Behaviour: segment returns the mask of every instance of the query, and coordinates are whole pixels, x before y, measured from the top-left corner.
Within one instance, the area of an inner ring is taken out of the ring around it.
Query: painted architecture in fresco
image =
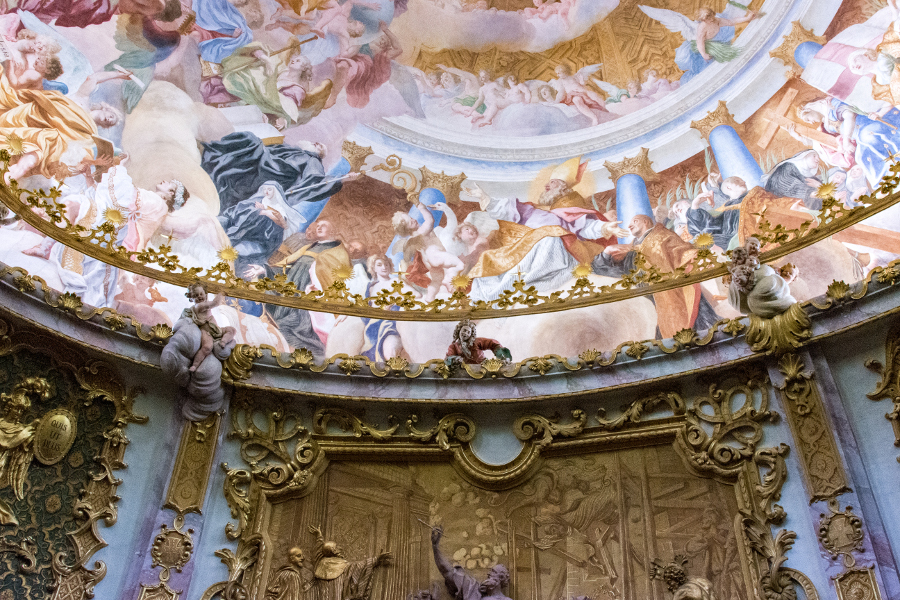
[[[641,125],[666,112],[701,119],[716,106],[711,94],[754,72],[761,58],[783,64],[760,52],[789,9],[730,1],[518,0],[120,0],[102,4],[77,0],[11,0],[1,5],[0,143],[13,157],[6,177],[32,189],[59,185],[70,220],[89,228],[117,216],[116,243],[131,251],[169,246],[184,266],[208,268],[225,256],[244,280],[283,276],[300,290],[325,289],[347,272],[352,293],[372,296],[398,282],[422,302],[448,297],[463,280],[472,300],[493,300],[519,280],[543,293],[569,289],[580,265],[597,284],[607,284],[634,270],[638,254],[661,272],[688,267],[704,243],[720,257],[758,231],[760,210],[788,228],[815,218],[822,208],[821,185],[828,183],[844,208],[859,206],[887,172],[890,159],[900,148],[899,20],[894,2],[831,2],[821,10],[834,15],[820,36],[809,31],[787,60],[795,75],[773,90],[747,86],[735,100],[756,103],[736,124],[694,128],[704,134],[696,152],[667,161],[654,149],[641,174],[616,175],[614,164],[639,152]],[[525,355],[573,355],[599,338],[606,349],[630,339],[667,338],[684,328],[704,329],[723,317],[735,317],[724,282],[714,280],[646,297],[530,319],[526,327],[498,319],[480,324],[480,331]],[[227,299],[212,311],[220,327],[233,327],[238,341],[283,350],[307,348],[317,356],[346,352],[381,361],[399,354],[415,362],[443,356],[453,325],[365,319]],[[183,289],[114,268],[43,236],[19,220],[0,228],[0,261],[24,267],[56,290],[77,293],[88,305],[113,307],[147,324],[174,323],[189,305]],[[892,211],[793,255],[792,293],[800,301],[822,294],[831,280],[854,281],[900,255],[900,216]],[[454,195],[426,187],[412,203],[372,166],[391,153],[436,172],[474,172]],[[373,142],[379,154],[353,170],[341,153],[344,141]],[[460,144],[484,151],[458,152]]]

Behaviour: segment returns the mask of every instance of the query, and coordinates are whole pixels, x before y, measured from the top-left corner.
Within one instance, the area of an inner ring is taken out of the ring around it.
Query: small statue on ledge
[[[785,312],[798,301],[791,295],[788,283],[783,274],[789,276],[792,282],[800,272],[794,265],[785,265],[780,272],[765,264],[759,263],[760,243],[758,239],[752,237],[746,240],[745,246],[733,248],[728,269],[731,274],[731,281],[729,289],[729,303],[743,314],[752,314],[765,319],[773,318]]]
[[[195,282],[188,287],[188,291],[185,295],[194,306],[183,311],[182,318],[191,319],[199,328],[201,332],[201,345],[194,358],[189,371],[193,373],[212,351],[215,344],[220,350],[225,348],[235,338],[236,330],[231,326],[220,328],[217,324],[210,310],[223,302],[223,295],[217,294],[212,300],[208,299],[208,292],[203,284],[199,282]]]
[[[184,393],[182,408],[183,417],[191,421],[199,421],[216,412],[224,412],[226,401],[226,390],[222,382],[222,361],[227,359],[235,345],[235,329],[231,327],[218,327],[210,310],[220,302],[220,297],[210,301],[205,287],[198,282],[190,285],[186,296],[196,305],[183,311],[182,315],[174,325],[173,334],[168,340],[160,356],[160,362],[164,375],[172,380]]]
[[[750,324],[744,337],[754,352],[764,351],[777,354],[793,351],[812,335],[810,319],[798,302],[791,294],[789,285],[799,274],[799,268],[786,263],[778,272],[769,265],[759,264],[760,244],[758,239],[752,237],[747,239],[745,246],[734,248],[731,252],[731,261],[727,266],[732,277],[729,286],[729,301],[733,307],[750,317]]]
[[[504,347],[496,340],[476,337],[476,330],[475,325],[470,319],[464,319],[457,324],[453,336],[453,341],[448,348],[445,360],[448,366],[457,367],[463,363],[470,364],[481,364],[485,359],[484,351],[489,350],[493,353],[495,357],[507,363],[511,362],[511,354],[508,348]]]

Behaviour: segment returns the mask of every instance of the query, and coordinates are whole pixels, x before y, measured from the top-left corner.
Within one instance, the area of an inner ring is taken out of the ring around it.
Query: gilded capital
[[[359,172],[368,157],[374,153],[371,147],[363,147],[349,140],[344,140],[342,144],[342,155],[349,163],[351,168],[351,172]]]
[[[461,173],[455,176],[447,175],[443,172],[439,173],[433,172],[424,166],[419,169],[421,174],[422,182],[422,188],[428,187],[437,189],[443,193],[449,203],[455,204],[460,202],[459,198],[462,184],[467,178],[466,173]]]
[[[725,100],[719,100],[717,107],[700,120],[692,121],[691,128],[698,130],[707,140],[711,131],[716,127],[722,125],[728,125],[736,129],[740,126],[735,120],[733,116],[728,109]]]
[[[792,22],[792,29],[785,37],[781,45],[768,53],[772,57],[781,60],[786,66],[790,68],[789,77],[794,78],[798,78],[801,74],[803,69],[795,60],[794,53],[797,47],[803,43],[810,41],[823,45],[827,42],[824,36],[815,35],[812,30],[804,28],[798,20]]]
[[[649,148],[641,148],[639,154],[634,157],[627,157],[619,162],[614,162],[608,161],[604,162],[604,166],[609,172],[614,183],[622,176],[628,174],[634,174],[639,176],[645,181],[658,181],[659,175],[653,170],[649,155]]]

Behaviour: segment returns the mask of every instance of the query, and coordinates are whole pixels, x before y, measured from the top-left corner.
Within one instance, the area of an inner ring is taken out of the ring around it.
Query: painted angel
[[[573,74],[570,68],[566,64],[561,64],[556,67],[555,72],[557,79],[552,80],[548,83],[556,92],[556,102],[573,106],[590,120],[592,127],[599,124],[598,112],[607,112],[604,99],[598,92],[587,87],[588,79],[601,68],[602,62],[584,67]]]
[[[672,32],[679,33],[685,40],[676,51],[675,60],[676,65],[685,72],[680,81],[683,85],[713,62],[728,62],[740,55],[740,50],[732,45],[735,35],[735,27],[739,24],[749,22],[763,15],[759,12],[747,10],[742,17],[737,14],[741,9],[730,3],[723,12],[716,14],[712,9],[704,7],[699,10],[695,21],[680,13],[671,10],[639,5],[640,9],[652,19],[656,20]]]

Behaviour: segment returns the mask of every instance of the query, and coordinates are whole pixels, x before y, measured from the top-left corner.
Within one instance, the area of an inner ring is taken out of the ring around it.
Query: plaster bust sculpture
[[[744,246],[733,249],[728,267],[732,279],[729,288],[729,303],[743,314],[750,314],[767,319],[782,314],[798,301],[791,295],[788,282],[782,274],[768,265],[759,263],[760,243],[758,239],[751,237],[746,242]],[[796,268],[782,271],[792,279],[798,274]]]
[[[222,361],[228,357],[235,345],[234,329],[230,327],[218,327],[210,310],[218,303],[219,298],[208,300],[208,293],[201,284],[193,284],[186,295],[196,305],[185,310],[174,326],[174,331],[161,354],[161,365],[164,375],[172,379],[184,394],[182,412],[186,420],[199,421],[213,413],[223,411],[226,403],[226,390],[221,380],[222,372]]]

